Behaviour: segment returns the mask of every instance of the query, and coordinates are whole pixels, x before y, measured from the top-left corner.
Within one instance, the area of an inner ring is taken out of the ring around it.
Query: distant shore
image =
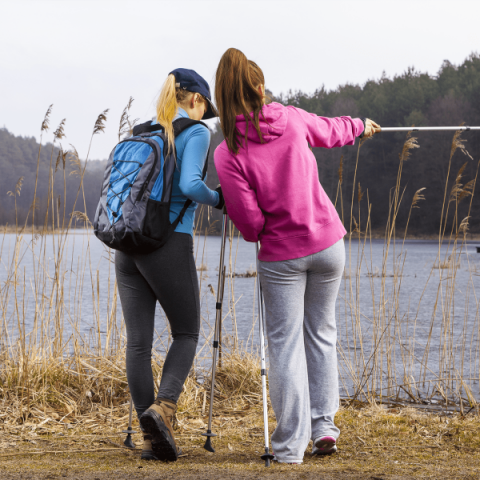
[[[27,234],[32,233],[32,226],[30,225],[26,227],[22,226],[8,225],[0,225],[0,234],[12,234],[16,233],[23,234]],[[429,234],[424,233],[420,234],[411,233],[406,235],[405,240],[427,240],[431,241],[438,240],[438,232]],[[63,228],[53,230],[50,226],[46,228],[38,226],[33,227],[33,234],[42,234],[51,235],[52,233],[59,234],[63,233]],[[381,240],[385,239],[385,231],[381,230],[376,230],[367,233],[367,240],[370,239]],[[78,235],[88,233],[93,235],[93,228],[86,229],[79,227],[71,227],[69,231]],[[471,242],[480,241],[480,233],[470,233],[466,235],[466,241]],[[357,232],[352,234],[352,239],[358,240],[359,236]],[[220,236],[220,232],[208,233],[209,236]],[[403,234],[400,234],[395,237],[397,241],[404,238]],[[444,242],[450,237],[446,232]],[[347,240],[350,236],[347,234],[344,238]],[[402,229],[398,228],[398,232],[402,232]],[[362,239],[364,239],[364,232],[362,232]],[[196,235],[205,236],[197,232]]]

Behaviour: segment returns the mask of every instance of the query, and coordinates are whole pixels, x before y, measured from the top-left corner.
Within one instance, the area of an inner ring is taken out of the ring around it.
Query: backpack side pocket
[[[145,220],[143,231],[144,235],[152,239],[159,241],[164,239],[169,229],[170,223],[169,218],[170,202],[165,202],[154,200],[151,197],[147,202]]]

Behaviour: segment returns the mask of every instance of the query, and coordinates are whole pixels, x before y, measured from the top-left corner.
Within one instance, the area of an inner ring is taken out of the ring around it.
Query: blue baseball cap
[[[176,80],[177,86],[191,92],[198,93],[204,97],[207,101],[208,108],[203,117],[203,119],[209,119],[218,116],[218,112],[212,102],[209,86],[205,79],[193,70],[181,68],[177,68],[169,73],[174,75]]]

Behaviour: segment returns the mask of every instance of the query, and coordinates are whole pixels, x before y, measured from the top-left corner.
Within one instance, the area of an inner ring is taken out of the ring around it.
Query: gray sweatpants
[[[259,262],[259,273],[265,301],[269,362],[269,379],[270,397],[278,424],[270,439],[277,459],[282,462],[301,462],[310,439],[328,435],[338,439],[340,431],[334,424],[334,417],[338,409],[339,401],[338,374],[337,370],[335,304],[345,263],[344,243],[342,239],[327,249],[312,255],[292,260],[273,262]]]

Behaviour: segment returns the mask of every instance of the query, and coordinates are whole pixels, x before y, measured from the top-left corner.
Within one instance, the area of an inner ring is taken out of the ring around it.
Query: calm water
[[[385,242],[375,240],[361,249],[357,240],[347,245],[347,266],[337,303],[340,372],[345,381],[345,388],[350,388],[354,382],[348,364],[361,373],[370,371],[373,364],[372,353],[381,351],[373,346],[374,330],[381,340],[390,344],[391,363],[389,367],[386,357],[382,359],[385,379],[388,372],[399,384],[411,375],[418,377],[422,363],[426,367],[426,379],[435,379],[463,374],[464,378],[478,378],[479,348],[478,294],[480,283],[480,257],[475,248],[480,242],[472,242],[457,253],[460,264],[454,279],[451,269],[432,269],[439,253],[438,242],[412,240],[390,246],[385,278],[381,277]],[[105,336],[105,320],[111,309],[114,276],[113,255],[92,235],[78,232],[70,235],[63,257],[64,311],[64,340],[77,323],[78,332],[88,341],[95,336],[97,315],[101,320],[100,334]],[[258,347],[257,309],[255,304],[255,278],[232,277],[227,279],[225,289],[223,338],[226,348],[234,345],[235,339],[248,349]],[[20,317],[25,320],[25,331],[31,329],[35,311],[33,274],[34,270],[33,254],[45,258],[46,268],[40,272],[49,286],[53,280],[56,259],[53,242],[57,245],[59,240],[47,235],[43,250],[40,240],[33,246],[31,235],[25,235],[19,250],[19,267],[17,271],[17,304],[21,305]],[[195,253],[201,289],[202,328],[198,351],[209,355],[204,345],[206,338],[210,339],[215,318],[215,295],[217,289],[220,237],[196,237]],[[15,235],[4,235],[0,259],[1,311],[3,322],[11,331],[16,328],[14,291],[10,265],[14,254]],[[239,273],[255,270],[255,246],[236,237],[226,248],[227,268]],[[162,308],[157,308],[156,317],[157,340],[154,347],[165,352],[169,339]],[[451,253],[451,248],[445,243],[440,249],[441,262]],[[448,362],[439,362],[445,344],[452,357]],[[430,336],[429,360],[423,357]],[[449,311],[451,320],[447,325],[442,311]],[[395,267],[401,274],[396,280],[391,276]],[[121,324],[121,308],[118,304],[117,323]],[[49,298],[50,287],[41,292]],[[3,344],[9,342],[3,331]],[[472,385],[478,390],[478,382],[472,381]],[[446,294],[454,288],[454,296]],[[379,309],[384,303],[386,310]],[[51,303],[55,308],[55,297]]]

